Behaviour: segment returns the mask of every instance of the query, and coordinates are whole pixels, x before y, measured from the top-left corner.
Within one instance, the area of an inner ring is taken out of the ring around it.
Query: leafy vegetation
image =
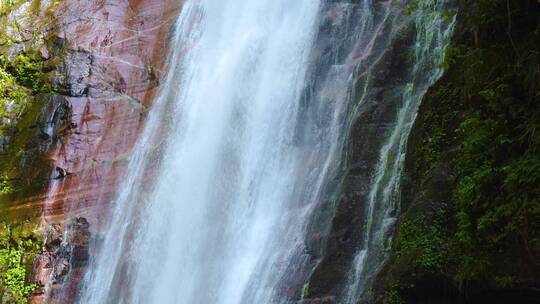
[[[0,274],[1,278],[0,285],[0,297],[3,303],[26,303],[28,297],[38,286],[34,283],[30,283],[27,270],[31,265],[33,257],[37,254],[41,252],[41,241],[38,235],[35,231],[35,227],[30,223],[27,222],[14,226],[3,224],[0,230]]]
[[[18,110],[17,108],[21,107],[24,102],[27,95],[28,90],[18,84],[15,77],[4,69],[0,63],[0,117],[2,118],[6,118],[8,107],[10,108],[11,112],[15,112]],[[0,58],[0,62],[5,61],[4,57],[2,55]],[[2,128],[0,128],[0,132],[2,132]]]
[[[43,79],[43,63],[39,57],[35,54],[27,54],[21,53],[16,56],[14,60],[10,62],[2,55],[0,55],[0,118],[9,119],[8,124],[17,118],[24,109],[27,103],[31,101],[30,95],[51,92],[51,87],[49,83]],[[0,126],[0,136],[5,132]]]
[[[443,216],[441,213],[435,221],[429,224],[425,222],[425,219],[421,217],[406,220],[400,226],[400,232],[397,236],[394,242],[394,253],[396,257],[404,260],[408,260],[413,264],[409,265],[416,270],[426,273],[434,272],[438,272],[442,270],[444,266],[446,247],[443,222]]]
[[[445,63],[446,75],[427,95],[415,125],[417,130],[408,159],[407,174],[415,187],[414,204],[402,216],[393,246],[391,262],[387,283],[386,298],[390,303],[414,283],[427,277],[453,283],[459,291],[471,285],[494,289],[531,288],[538,285],[536,274],[540,272],[540,42],[540,3],[533,1],[482,0],[478,1],[462,0],[457,33]],[[440,184],[432,180],[441,176],[447,177],[446,189],[440,189]],[[439,192],[448,193],[447,197],[440,197]]]
[[[393,282],[391,283],[390,283],[386,291],[385,296],[386,299],[388,304],[403,304],[404,302],[400,295],[399,290],[399,286],[397,283]]]
[[[18,84],[31,90],[34,94],[45,93],[51,93],[52,91],[50,83],[44,79],[43,72],[44,68],[42,59],[40,57],[38,53],[29,52],[31,53],[24,53],[18,54],[10,65],[5,63],[4,65],[6,69],[11,70]]]
[[[461,52],[454,52],[453,62],[459,62],[465,77],[461,98],[467,106],[467,115],[456,131],[462,139],[461,148],[454,161],[454,168],[458,178],[454,194],[457,211],[457,231],[455,237],[456,247],[461,251],[462,261],[458,267],[456,279],[460,282],[475,279],[482,279],[497,274],[497,261],[519,248],[525,254],[524,263],[534,265],[535,255],[540,253],[540,154],[540,119],[539,71],[540,35],[539,15],[526,12],[524,4],[511,4],[506,1],[480,1],[478,5],[483,17],[471,16],[471,22],[480,30],[485,27],[493,31],[490,36],[480,37],[475,47],[460,46]],[[492,41],[494,35],[505,38]]]
[[[13,189],[11,184],[6,176],[5,176],[1,178],[0,179],[0,195],[2,195],[9,194],[13,192]]]

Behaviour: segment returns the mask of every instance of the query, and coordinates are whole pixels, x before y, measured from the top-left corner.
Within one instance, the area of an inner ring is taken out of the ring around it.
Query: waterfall
[[[337,191],[343,163],[341,159],[345,139],[360,109],[372,96],[370,81],[388,47],[404,26],[403,1],[265,0],[186,0],[171,33],[167,72],[161,84],[159,95],[145,118],[145,124],[117,192],[103,235],[95,238],[87,271],[83,279],[79,304],[127,303],[244,304],[261,303],[290,303],[298,300],[304,281],[319,258],[306,243],[306,236],[320,210],[335,205],[332,191]],[[398,206],[399,183],[407,137],[423,94],[441,74],[440,66],[453,24],[442,17],[440,0],[419,1],[421,11],[416,18],[417,33],[413,69],[407,83],[402,84],[401,107],[382,147],[368,197],[363,242],[354,261],[342,303],[355,303],[386,257],[388,233],[393,224]]]
[[[113,205],[111,217],[103,238],[96,240],[79,299],[79,303],[275,303],[287,297],[281,283],[293,274],[287,263],[304,251],[304,229],[333,166],[345,114],[344,105],[314,97],[309,103],[302,102],[309,87],[310,55],[316,34],[320,3],[316,0],[187,0],[173,29],[167,76],[162,83],[159,97],[152,106]]]
[[[389,130],[387,137],[379,153],[379,158],[367,199],[362,245],[354,259],[343,301],[350,304],[356,303],[361,299],[369,299],[369,286],[385,260],[390,249],[391,237],[391,230],[399,213],[400,183],[404,162],[408,136],[417,113],[418,108],[424,95],[429,87],[442,76],[445,51],[450,42],[456,17],[445,11],[446,0],[422,0],[417,2],[415,19],[416,37],[413,49],[414,63],[409,81],[403,88],[401,103],[393,128]]]

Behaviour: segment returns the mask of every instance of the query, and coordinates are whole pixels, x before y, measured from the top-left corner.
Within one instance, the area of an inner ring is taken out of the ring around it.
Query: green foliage
[[[386,291],[385,296],[387,303],[388,304],[403,304],[404,302],[399,293],[399,285],[394,282],[390,284]]]
[[[304,284],[302,292],[302,297],[303,299],[308,298],[309,294],[309,282],[305,284]]]
[[[23,4],[29,1],[30,0],[1,0],[0,3],[0,15],[4,15],[7,14],[15,9],[16,9],[22,5]]]
[[[395,238],[393,250],[395,257],[403,261],[409,261],[409,265],[415,272],[426,273],[436,273],[442,270],[445,264],[447,245],[445,241],[444,228],[444,215],[440,214],[436,218],[434,222],[429,223],[422,217],[417,217],[412,219],[408,219],[401,223],[399,227],[399,231]]]
[[[468,14],[467,19],[463,19],[465,20],[467,26],[483,26],[487,25],[490,26],[495,24],[496,25],[503,23],[506,21],[507,2],[511,0],[462,0],[462,2],[469,5],[470,14]]]
[[[494,288],[529,288],[540,269],[540,147],[540,26],[539,2],[533,1],[481,0],[462,0],[459,35],[448,52],[444,66],[448,70],[442,81],[431,89],[415,124],[422,131],[414,143],[413,155],[406,156],[412,161],[407,170],[419,191],[437,191],[437,183],[429,184],[434,178],[433,172],[452,178],[448,183],[452,194],[448,205],[426,199],[420,195],[415,196],[416,211],[403,215],[395,239],[392,256],[391,281],[409,284],[426,275],[430,278],[441,278],[446,282],[454,281],[459,288],[475,283]],[[387,299],[407,287],[387,284]],[[446,216],[432,212],[434,206]],[[442,170],[436,169],[441,164],[447,165]],[[410,280],[401,281],[404,276]]]
[[[24,104],[28,96],[29,90],[19,84],[16,76],[12,73],[8,72],[11,67],[8,62],[3,55],[0,55],[0,118],[6,116],[6,111],[9,104],[11,114],[12,113],[16,113],[22,110]],[[0,136],[4,133],[0,127]]]
[[[18,299],[20,304],[26,303],[26,299],[37,286],[36,284],[26,284],[26,269],[22,263],[22,252],[18,250],[8,250],[4,249],[0,251],[0,267],[6,270],[5,271],[2,277],[4,286]]]
[[[16,226],[10,226],[3,223],[0,232],[0,275],[1,279],[0,286],[0,295],[7,292],[20,304],[26,303],[29,295],[37,288],[36,284],[28,282],[28,275],[27,270],[34,256],[41,252],[41,240],[37,237],[32,224],[28,223],[24,223]]]
[[[0,178],[0,195],[4,195],[12,193],[14,190],[9,180],[5,175],[4,177]]]
[[[1,85],[0,96],[3,98],[13,97],[9,95],[12,93],[14,87],[18,85],[16,78],[10,73],[6,70],[7,66],[7,61],[3,55],[0,55],[0,87]]]
[[[456,133],[451,126],[453,125],[460,115],[459,106],[461,104],[460,97],[460,89],[448,86],[440,86],[433,94],[433,99],[437,101],[437,108],[429,109],[420,118],[422,123],[429,126],[430,135],[422,139],[421,143],[417,145],[416,157],[413,170],[419,176],[428,177],[431,171],[440,159],[442,150],[456,137]]]
[[[52,90],[50,84],[44,80],[43,73],[43,62],[37,53],[30,53],[28,54],[18,54],[13,61],[7,68],[7,69],[11,71],[18,84],[31,90],[34,94],[43,93],[51,93]]]
[[[508,38],[502,41],[472,48],[461,47],[454,57],[462,62],[462,71],[467,81],[463,82],[464,94],[460,97],[468,102],[469,113],[458,129],[462,142],[460,152],[454,161],[458,182],[453,195],[458,208],[456,241],[461,251],[463,258],[457,277],[458,281],[477,280],[492,276],[497,270],[497,260],[503,258],[493,252],[510,252],[516,247],[531,255],[540,253],[540,149],[540,100],[538,92],[539,75],[538,70],[539,37],[538,24],[535,31],[504,32],[511,29],[509,21],[519,17],[508,15],[517,10],[504,1],[481,1],[482,11],[494,15],[487,19],[478,20],[471,17],[478,27],[489,25],[492,32],[502,34]],[[508,285],[508,279],[500,280],[496,284]],[[498,8],[504,11],[495,13]]]
[[[515,246],[523,247],[528,252],[540,252],[540,241],[539,237],[540,225],[540,157],[536,152],[538,148],[529,141],[524,142],[515,131],[523,129],[523,121],[512,120],[508,112],[520,107],[518,102],[506,104],[505,95],[500,93],[486,96],[486,107],[496,109],[498,105],[505,109],[503,114],[500,108],[489,114],[497,119],[488,118],[479,110],[462,124],[461,129],[464,135],[462,152],[456,160],[456,168],[460,177],[455,192],[455,200],[459,210],[458,217],[458,230],[456,238],[464,257],[458,278],[461,281],[478,278],[490,275],[495,264],[491,253],[504,248],[510,249]],[[488,100],[495,95],[500,103]]]

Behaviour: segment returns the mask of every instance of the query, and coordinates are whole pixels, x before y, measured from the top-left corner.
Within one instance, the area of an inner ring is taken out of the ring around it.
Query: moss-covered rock
[[[65,53],[65,44],[59,45],[52,29],[48,29],[38,22],[49,21],[49,8],[56,5],[59,1],[54,1],[47,4],[32,0],[10,1],[1,1],[0,26],[0,172],[0,209],[40,192],[46,187],[53,169],[45,156],[69,123],[70,110],[66,101],[55,92],[49,74],[61,69],[63,57]],[[2,213],[0,217],[7,220],[11,215]]]
[[[60,1],[18,0],[0,0],[0,303],[26,303],[30,294],[39,287],[36,282],[32,282],[34,264],[42,261],[49,252],[44,253],[42,236],[37,224],[24,219],[29,218],[36,219],[40,211],[35,209],[35,214],[24,212],[10,211],[17,203],[43,191],[49,183],[53,169],[47,155],[70,127],[70,108],[62,92],[56,91],[51,75],[63,74],[66,41],[55,36],[55,24],[52,10],[56,8]]]
[[[540,152],[540,56],[540,2],[531,0],[509,1],[504,0],[474,1],[461,0],[457,31],[447,63],[447,74],[428,92],[421,107],[409,141],[402,198],[403,210],[397,229],[391,257],[381,274],[375,287],[379,302],[396,303],[532,303],[540,298]]]

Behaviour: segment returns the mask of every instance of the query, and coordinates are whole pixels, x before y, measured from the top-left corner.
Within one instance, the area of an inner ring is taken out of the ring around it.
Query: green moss
[[[304,299],[308,298],[309,294],[309,282],[305,284],[304,285],[302,291],[302,298]]]
[[[427,178],[442,156],[442,150],[452,141],[457,137],[455,130],[451,127],[460,114],[459,108],[462,102],[459,96],[460,92],[459,88],[455,88],[450,86],[441,86],[432,95],[434,100],[437,100],[437,108],[427,110],[421,117],[422,122],[430,131],[429,136],[426,136],[417,147],[414,166],[414,171],[416,175]]]
[[[0,169],[0,175],[2,179],[0,194],[0,201],[11,201],[18,197],[38,191],[42,186],[41,180],[46,177],[47,166],[39,161],[40,157],[38,143],[40,136],[43,136],[36,124],[45,100],[43,96],[53,93],[50,84],[44,77],[44,64],[38,54],[31,52],[18,54],[11,62],[0,54],[0,118],[3,123],[0,126],[0,136],[8,136],[9,141],[6,150],[1,154]],[[33,166],[31,172],[23,172],[24,166]]]
[[[50,167],[48,161],[42,158],[42,154],[39,146],[40,142],[40,129],[35,127],[37,118],[42,110],[44,101],[40,99],[29,101],[25,104],[24,108],[20,113],[15,124],[7,130],[12,136],[7,149],[3,155],[0,155],[0,173],[8,183],[11,190],[7,193],[0,194],[0,208],[6,204],[28,196],[34,193],[41,191],[48,181],[48,175],[50,172]],[[5,217],[0,212],[0,219]]]

